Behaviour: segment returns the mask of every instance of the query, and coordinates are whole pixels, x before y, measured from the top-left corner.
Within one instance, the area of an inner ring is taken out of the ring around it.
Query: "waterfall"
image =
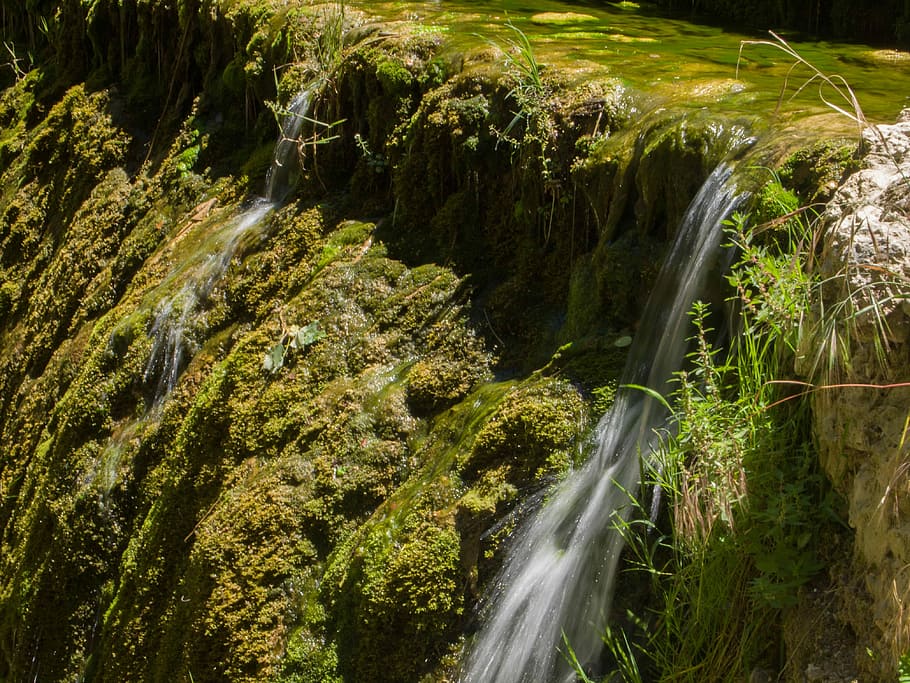
[[[316,84],[312,84],[301,91],[288,106],[267,174],[264,196],[255,198],[242,212],[215,226],[193,244],[188,256],[177,263],[163,281],[146,294],[143,304],[154,308],[153,319],[148,334],[152,341],[152,348],[143,373],[143,381],[148,390],[148,410],[140,417],[120,427],[83,477],[83,486],[95,486],[102,492],[102,506],[117,481],[120,462],[128,443],[136,438],[147,423],[157,421],[163,404],[174,388],[187,362],[197,350],[205,330],[204,307],[227,270],[244,237],[263,225],[265,217],[278,206],[289,188],[290,172],[296,147],[295,141],[301,130]],[[176,240],[191,240],[181,234]]]
[[[575,681],[575,675],[560,652],[564,634],[581,664],[597,662],[603,647],[601,638],[608,618],[617,564],[624,540],[614,528],[617,516],[627,520],[633,512],[628,492],[635,493],[640,482],[639,454],[647,455],[656,444],[656,430],[667,423],[667,414],[657,401],[640,391],[626,388],[619,391],[612,409],[600,420],[595,432],[596,450],[585,464],[550,492],[544,505],[522,525],[512,540],[504,564],[483,609],[484,623],[469,653],[460,679],[461,683],[534,683]],[[688,312],[703,286],[706,275],[718,253],[722,232],[721,223],[740,201],[731,179],[731,168],[722,164],[710,175],[687,210],[652,291],[630,351],[621,383],[644,385],[667,395],[673,374],[683,365],[690,331],[687,326]]]
[[[279,138],[274,149],[271,164],[266,176],[265,198],[271,202],[279,202],[288,189],[292,159],[298,148],[298,138],[307,114],[312,94],[320,81],[316,81],[299,92],[289,105],[282,122]]]
[[[195,330],[205,325],[202,319],[203,306],[227,270],[242,239],[262,224],[266,215],[277,207],[289,189],[290,175],[297,147],[297,139],[305,119],[316,84],[314,83],[301,91],[290,103],[285,114],[267,175],[264,195],[253,200],[247,209],[215,229],[207,239],[207,246],[192,254],[188,261],[180,264],[148,298],[157,300],[153,324],[149,334],[153,341],[152,350],[143,377],[145,383],[151,390],[151,404],[157,406],[172,392],[188,359],[196,350]],[[157,292],[163,289],[173,292],[178,278],[184,281],[176,292],[163,297]]]

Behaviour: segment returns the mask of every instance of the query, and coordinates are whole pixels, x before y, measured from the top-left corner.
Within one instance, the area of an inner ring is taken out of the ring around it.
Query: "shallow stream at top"
[[[354,2],[349,4],[385,21],[400,21],[417,24],[417,30],[445,34],[453,49],[466,51],[490,41],[503,45],[517,37],[505,24],[509,21],[529,37],[536,59],[544,66],[581,79],[618,78],[633,89],[676,105],[709,106],[729,114],[778,116],[784,123],[810,115],[833,112],[822,103],[817,81],[792,97],[813,73],[803,66],[791,71],[794,59],[780,50],[765,45],[745,44],[740,55],[742,40],[773,40],[768,33],[745,34],[661,16],[651,5],[625,2],[596,4],[554,2],[547,0],[528,2],[436,2]],[[783,36],[800,55],[828,76],[842,78],[854,91],[865,115],[871,123],[892,123],[903,107],[910,106],[910,53],[855,44],[803,41]],[[842,107],[847,104],[826,86],[823,95]],[[789,85],[776,115],[783,85]],[[831,126],[838,127],[838,117],[831,117]]]

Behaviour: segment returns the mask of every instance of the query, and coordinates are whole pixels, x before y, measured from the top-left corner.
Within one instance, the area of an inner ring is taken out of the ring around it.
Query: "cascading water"
[[[248,208],[224,224],[209,238],[213,240],[210,246],[184,263],[166,279],[162,286],[172,290],[176,279],[181,278],[185,282],[175,293],[158,300],[150,335],[153,339],[153,346],[144,374],[144,381],[152,390],[151,405],[159,405],[174,388],[188,356],[194,351],[193,330],[201,325],[200,315],[204,302],[208,299],[226,271],[242,239],[261,224],[268,213],[276,208],[288,190],[293,157],[297,149],[297,141],[316,85],[312,84],[300,92],[288,106],[266,178],[265,195],[254,200]]]
[[[85,474],[84,485],[97,487],[102,492],[102,504],[117,481],[117,471],[127,443],[134,440],[145,424],[156,421],[165,400],[173,390],[188,359],[196,350],[197,336],[204,331],[204,306],[226,271],[243,238],[261,225],[267,214],[278,206],[289,188],[290,173],[297,140],[317,84],[313,84],[300,92],[288,106],[267,174],[264,196],[254,199],[249,207],[220,226],[170,272],[163,282],[147,295],[146,301],[156,301],[154,317],[149,333],[152,340],[152,348],[142,378],[149,391],[149,410],[138,419],[121,427],[96,459],[93,469]],[[172,293],[161,297],[164,290]],[[179,235],[177,240],[190,239]]]
[[[667,423],[667,414],[659,403],[642,392],[627,387],[619,391],[612,409],[602,418],[596,429],[596,453],[549,494],[547,502],[518,531],[484,609],[486,622],[478,634],[462,671],[461,683],[536,683],[575,680],[575,675],[558,650],[565,637],[581,663],[597,662],[603,646],[601,639],[608,616],[615,574],[624,539],[614,526],[617,518],[628,519],[632,512],[629,494],[640,484],[640,454],[648,454],[656,444],[656,430]],[[691,305],[702,289],[706,275],[719,251],[722,221],[741,201],[730,178],[731,168],[722,164],[710,175],[687,210],[648,301],[622,377],[622,384],[639,384],[667,395],[672,375],[683,365],[689,333],[686,324]]]
[[[312,94],[319,85],[318,79],[302,90],[290,103],[282,123],[280,135],[274,150],[271,164],[266,176],[265,199],[270,202],[277,203],[282,199],[288,188],[290,175],[292,167],[290,163],[297,150],[298,138],[307,114]]]

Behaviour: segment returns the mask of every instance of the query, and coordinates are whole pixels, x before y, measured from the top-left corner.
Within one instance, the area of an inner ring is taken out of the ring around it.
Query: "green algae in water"
[[[464,51],[484,47],[483,38],[504,44],[511,35],[504,22],[510,21],[529,37],[537,59],[550,70],[567,70],[560,76],[570,79],[573,70],[586,80],[600,75],[620,75],[631,87],[652,91],[681,105],[693,96],[688,84],[692,80],[734,80],[741,42],[756,37],[655,15],[631,2],[612,3],[604,7],[586,6],[582,15],[575,5],[559,2],[542,2],[532,11],[519,3],[481,3],[436,5],[431,3],[401,2],[363,5],[370,13],[388,19],[420,18],[421,24],[439,23],[447,27],[451,44]],[[908,60],[858,44],[795,42],[790,44],[807,60],[826,73],[840,75],[853,87],[868,119],[873,122],[891,122],[910,101],[910,70],[905,65]],[[759,46],[746,46],[739,76],[741,85],[733,91],[710,93],[726,113],[775,117],[783,84],[791,83],[790,96],[811,74],[797,69],[790,73],[792,61],[779,51]],[[828,112],[814,85],[790,101],[786,95],[780,115],[795,119]],[[585,17],[584,21],[541,21],[541,17],[575,16]],[[833,119],[828,125],[850,129],[850,124]]]
[[[573,12],[544,12],[532,15],[531,22],[538,25],[555,25],[559,26],[575,24],[592,21],[597,21],[597,18],[592,15]]]

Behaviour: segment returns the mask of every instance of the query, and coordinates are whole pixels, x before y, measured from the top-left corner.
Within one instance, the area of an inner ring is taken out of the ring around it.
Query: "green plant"
[[[870,336],[877,360],[882,368],[887,367],[891,335],[887,318],[888,308],[903,305],[910,297],[910,280],[875,263],[849,263],[827,278],[814,280],[811,287],[811,306],[806,306],[803,311],[807,315],[798,331],[806,361],[805,373],[814,382],[830,385],[840,382],[842,370],[851,364],[851,339],[856,338],[859,325],[864,328],[864,336]],[[772,31],[772,40],[747,40],[741,42],[737,68],[737,78],[745,46],[769,46],[784,53],[793,60],[782,85],[778,109],[788,90],[792,74],[798,69],[805,69],[809,75],[796,88],[791,99],[813,84],[818,84],[818,97],[829,108],[857,124],[860,132],[877,141],[906,185],[910,188],[910,178],[882,130],[868,121],[852,88],[842,75],[825,73],[806,59],[782,38]],[[819,235],[813,235],[809,243],[801,245],[794,258],[803,258],[807,271],[815,274],[813,259],[821,241]],[[907,209],[892,200],[887,208],[905,214]],[[879,250],[874,232],[870,227],[869,232],[875,251]],[[855,230],[863,230],[866,225],[856,225]],[[851,242],[856,238],[855,232],[850,237]]]
[[[331,81],[335,73],[344,60],[344,40],[346,24],[345,6],[343,2],[338,2],[323,6],[321,13],[321,29],[317,39],[314,43],[314,56],[319,72],[319,77],[322,81],[327,83]]]
[[[668,529],[641,514],[617,525],[629,544],[629,571],[645,576],[655,596],[651,611],[638,614],[647,641],[641,648],[631,645],[624,631],[614,628],[604,635],[621,676],[630,681],[645,669],[664,681],[734,681],[748,675],[752,668],[777,668],[780,646],[767,633],[777,628],[782,611],[796,603],[798,591],[822,566],[817,548],[824,528],[837,524],[833,495],[817,465],[811,441],[808,401],[782,401],[788,389],[773,380],[792,375],[804,334],[810,329],[807,312],[815,292],[815,276],[807,257],[815,243],[816,229],[805,213],[793,211],[791,198],[777,185],[763,193],[770,206],[766,222],[750,231],[747,215],[735,214],[727,229],[741,256],[728,277],[740,310],[741,330],[729,349],[721,350],[711,343],[710,310],[706,304],[696,302],[691,313],[694,332],[688,368],[680,373],[669,403],[673,406],[674,424],[653,461],[646,463],[646,480],[662,490],[668,506]],[[769,183],[780,185],[775,175]]]
[[[264,357],[262,367],[264,371],[275,374],[283,367],[288,355],[292,351],[300,351],[326,337],[325,331],[321,329],[317,320],[302,327],[294,326],[284,327],[280,340],[274,345]]]
[[[630,643],[625,631],[607,626],[603,638],[609,652],[616,664],[616,672],[624,683],[642,683],[643,678],[638,665],[638,658],[641,650]]]
[[[516,79],[516,84],[508,94],[520,103],[543,97],[546,93],[542,77],[543,68],[537,60],[527,35],[509,19],[505,25],[515,34],[515,39],[506,39],[507,48],[503,51],[511,74]],[[514,120],[509,129],[518,121]],[[521,117],[520,111],[516,116]]]
[[[898,669],[898,683],[910,683],[910,653],[905,653],[899,658]]]
[[[813,83],[819,84],[819,99],[828,107],[858,124],[861,129],[868,128],[869,124],[852,88],[843,76],[836,74],[826,74],[807,60],[785,40],[773,31],[768,31],[774,40],[741,40],[739,55],[737,61],[736,78],[739,78],[739,70],[743,56],[743,49],[747,46],[768,46],[783,52],[791,58],[793,62],[782,85],[778,106],[779,107],[790,84],[790,77],[797,68],[804,67],[810,75],[796,89],[791,98],[796,96]]]
[[[505,98],[516,107],[508,124],[503,128],[491,127],[491,132],[498,141],[507,143],[518,156],[520,166],[528,172],[528,179],[534,178],[532,185],[539,188],[538,196],[531,203],[531,212],[542,231],[544,244],[549,241],[557,207],[568,201],[563,192],[561,180],[557,177],[554,160],[557,134],[557,126],[549,104],[550,92],[543,78],[543,67],[536,58],[528,36],[509,19],[505,24],[515,37],[505,39],[504,47],[491,40],[484,38],[488,44],[501,51],[506,58],[507,74],[512,84]],[[515,206],[518,213],[526,212],[528,208],[521,201]]]
[[[910,280],[875,264],[849,264],[827,277],[819,277],[819,265],[827,248],[817,220],[819,215],[810,207],[795,208],[796,198],[784,189],[778,176],[772,172],[772,178],[761,191],[763,223],[748,230],[746,216],[736,215],[730,223],[732,244],[747,256],[733,272],[730,281],[738,293],[746,332],[750,334],[765,325],[773,326],[776,337],[789,352],[798,358],[800,372],[809,379],[805,389],[813,391],[825,386],[835,386],[841,381],[843,369],[849,367],[852,354],[852,342],[860,325],[866,331],[880,367],[887,367],[892,333],[886,312],[910,298]]]
[[[491,40],[485,39],[491,46],[501,51],[506,60],[507,73],[514,83],[505,97],[516,104],[517,110],[512,112],[513,117],[503,130],[493,130],[495,135],[515,147],[520,147],[520,141],[510,135],[522,122],[527,130],[526,135],[532,132],[541,132],[550,126],[545,125],[548,118],[545,105],[548,94],[542,78],[542,67],[537,60],[527,35],[509,19],[505,24],[515,35],[515,39],[505,39],[505,48]],[[548,135],[540,141],[542,146],[541,153],[546,152],[545,144],[550,139]]]
[[[562,637],[564,650],[562,654],[567,663],[570,665],[581,683],[595,683],[587,674],[578,659],[564,631]]]
[[[273,102],[266,102],[267,106],[271,109],[276,119],[281,135],[281,142],[291,143],[296,147],[298,160],[301,168],[307,170],[306,162],[307,154],[312,162],[312,170],[318,180],[322,182],[319,173],[317,149],[321,146],[328,144],[340,138],[340,134],[335,132],[345,119],[328,122],[321,121],[304,113],[292,111],[286,107]],[[291,117],[298,120],[299,126],[287,126],[301,132],[293,137],[287,137],[283,123]],[[305,127],[309,128],[307,132],[302,132]]]
[[[381,173],[388,169],[389,163],[385,155],[381,153],[373,151],[369,146],[368,142],[357,132],[354,136],[355,142],[359,149],[361,154],[369,168],[376,173]]]
[[[299,112],[295,112],[284,106],[272,101],[267,101],[266,105],[272,112],[281,131],[283,122],[292,117],[302,123],[310,125],[311,130],[308,134],[290,138],[284,137],[283,140],[296,143],[299,148],[310,147],[314,148],[319,145],[327,144],[335,140],[339,139],[340,135],[334,132],[346,119],[342,119],[332,122],[325,122]]]

